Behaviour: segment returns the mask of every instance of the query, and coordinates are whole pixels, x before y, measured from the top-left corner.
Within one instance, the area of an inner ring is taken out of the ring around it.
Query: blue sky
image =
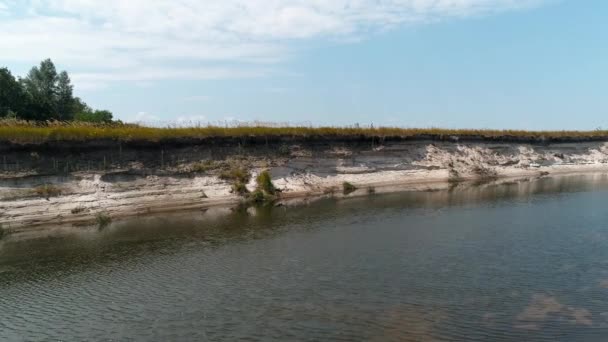
[[[352,123],[414,127],[548,129],[583,129],[608,128],[608,2],[601,0],[235,0],[212,1],[184,0],[104,0],[0,0],[0,62],[20,76],[41,59],[51,57],[59,68],[70,71],[78,94],[94,107],[111,109],[118,118],[130,121],[216,121],[233,120],[347,125]]]

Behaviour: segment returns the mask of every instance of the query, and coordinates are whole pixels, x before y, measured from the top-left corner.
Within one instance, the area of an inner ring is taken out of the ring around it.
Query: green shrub
[[[96,222],[97,224],[99,229],[101,229],[105,228],[112,223],[112,219],[108,214],[104,213],[98,213],[96,216]]]
[[[273,183],[272,184],[272,179],[271,175],[269,171],[265,170],[266,171],[263,171],[257,176],[256,181],[257,185],[257,189],[262,191],[268,194],[273,195],[276,193],[276,189]]]
[[[241,166],[234,165],[221,173],[219,177],[224,180],[232,182],[232,192],[237,194],[243,196],[249,193],[249,191],[245,185],[251,180],[251,176],[248,170]]]
[[[262,191],[258,189],[257,189],[249,195],[249,201],[259,204],[266,202],[267,198],[267,195]]]
[[[241,196],[244,196],[248,194],[249,192],[249,190],[247,188],[245,183],[238,181],[236,181],[232,186],[232,192]]]
[[[74,121],[86,122],[95,123],[111,123],[113,118],[112,113],[106,110],[89,110],[81,112],[75,114]]]
[[[357,188],[352,184],[348,182],[343,182],[343,194],[346,195],[347,195],[357,190]]]
[[[241,166],[233,166],[228,169],[222,172],[219,177],[224,180],[229,181],[245,183],[245,184],[249,182],[251,178],[249,171],[245,168]]]

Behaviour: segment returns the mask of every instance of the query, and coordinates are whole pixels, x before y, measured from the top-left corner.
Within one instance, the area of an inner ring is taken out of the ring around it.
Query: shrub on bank
[[[263,170],[256,178],[256,187],[255,191],[248,195],[248,201],[256,204],[260,204],[271,203],[277,200],[277,196],[278,191],[272,182],[272,177],[269,171]]]
[[[343,194],[346,195],[347,195],[357,190],[357,187],[352,184],[348,182],[343,182]]]
[[[96,216],[96,222],[97,224],[99,229],[101,229],[105,228],[112,223],[112,219],[108,214],[104,213],[98,213]]]
[[[265,192],[268,194],[273,195],[276,193],[276,189],[273,183],[272,182],[272,178],[269,171],[265,170],[266,171],[263,171],[258,175],[256,179],[257,187],[258,190]]]
[[[46,184],[37,187],[33,189],[33,193],[38,196],[44,198],[48,200],[52,197],[56,197],[61,195],[62,193],[62,189],[54,185],[50,184]]]

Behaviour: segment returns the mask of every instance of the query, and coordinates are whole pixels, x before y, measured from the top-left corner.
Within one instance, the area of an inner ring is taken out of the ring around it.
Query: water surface
[[[608,337],[608,177],[602,174],[453,188],[449,191],[390,194],[343,200],[326,199],[295,207],[280,207],[219,213],[212,211],[143,218],[117,223],[103,230],[76,228],[65,231],[26,236],[12,236],[0,242],[0,341],[38,340],[259,341],[605,341]]]

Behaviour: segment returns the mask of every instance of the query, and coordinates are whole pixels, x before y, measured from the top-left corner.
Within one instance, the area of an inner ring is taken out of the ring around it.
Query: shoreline
[[[95,153],[63,154],[18,155],[22,171],[4,172],[0,178],[0,223],[4,229],[14,233],[47,229],[52,226],[95,225],[96,216],[103,215],[116,220],[140,216],[194,210],[238,206],[244,199],[231,192],[233,181],[222,178],[222,174],[236,167],[250,174],[247,187],[250,192],[256,188],[255,176],[264,170],[268,170],[277,189],[281,191],[278,206],[327,196],[350,197],[401,191],[434,191],[469,182],[502,182],[540,177],[596,173],[608,173],[608,143],[585,143],[534,145],[507,143],[491,143],[471,144],[448,142],[435,143],[426,142],[398,142],[371,145],[333,142],[319,145],[288,145],[287,151],[276,145],[267,148],[234,146],[197,147],[187,146],[162,153],[158,160],[158,150],[145,151],[124,149]],[[101,156],[106,164],[105,170],[78,171],[68,167],[66,172],[56,173],[58,163],[90,164]],[[357,190],[345,196],[342,188],[344,181],[353,184]],[[45,166],[50,159],[53,167]]]
[[[233,194],[222,195],[198,200],[191,195],[199,190],[181,191],[181,195],[176,195],[176,188],[169,188],[162,192],[145,192],[128,194],[127,199],[105,198],[107,202],[98,208],[89,207],[86,211],[76,214],[72,214],[73,209],[86,202],[99,202],[91,199],[90,194],[76,194],[47,199],[22,199],[11,201],[10,208],[14,210],[19,220],[1,222],[2,226],[13,234],[65,227],[89,227],[96,226],[95,216],[99,213],[107,214],[114,220],[118,221],[148,215],[187,213],[191,211],[213,209],[233,209],[243,204],[244,198]],[[456,182],[449,181],[447,174],[443,177],[431,176],[424,173],[417,175],[401,175],[402,179],[394,181],[395,174],[380,173],[371,177],[371,182],[362,182],[361,178],[369,175],[361,174],[354,177],[347,175],[324,180],[308,190],[285,187],[281,188],[283,194],[271,205],[282,206],[296,205],[328,197],[340,199],[368,196],[372,194],[384,194],[417,191],[441,191],[456,187],[467,187],[475,185],[497,185],[515,182],[528,182],[534,179],[581,175],[608,174],[608,165],[575,165],[566,167],[546,167],[535,170],[505,173],[493,179],[481,179],[474,177],[463,178]],[[358,188],[348,195],[343,193],[341,185],[344,181],[351,183]],[[275,184],[284,184],[285,180],[274,180]],[[47,207],[36,212],[32,212],[39,206]],[[229,192],[229,185],[226,186],[225,192]],[[389,178],[393,180],[378,180],[382,178]]]

